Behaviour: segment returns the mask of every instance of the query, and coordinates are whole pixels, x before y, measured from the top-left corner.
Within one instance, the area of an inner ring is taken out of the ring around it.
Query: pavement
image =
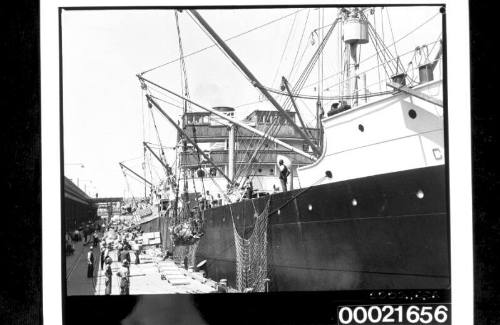
[[[199,272],[187,271],[170,259],[165,261],[154,261],[147,263],[135,264],[133,262],[130,266],[130,286],[129,291],[131,295],[154,294],[181,293],[208,293],[216,291],[216,284],[213,280],[205,279]],[[94,266],[94,273],[92,278],[87,278],[87,255],[90,243],[85,245],[82,241],[73,243],[75,250],[73,254],[66,257],[66,274],[67,296],[82,295],[105,295],[105,281],[104,270],[100,270],[100,258],[99,245],[96,245],[93,249],[95,261]],[[122,264],[118,260],[117,251],[113,250],[109,254],[113,261],[111,265],[113,274],[112,279],[112,295],[120,295],[120,290],[119,284],[121,279],[116,275]],[[130,252],[131,261],[135,261],[135,256],[133,252]]]
[[[215,282],[204,278],[201,274],[197,272],[187,271],[177,265],[171,260],[137,264],[130,264],[130,284],[129,291],[130,295],[155,294],[184,293],[208,293],[216,291]],[[121,266],[121,262],[117,262],[116,251],[111,251],[110,256],[114,261],[111,265],[113,273],[111,295],[120,295],[120,290],[119,285],[120,279],[116,274]],[[96,295],[105,295],[105,281],[104,270],[100,270],[97,277],[95,292]],[[135,256],[131,252],[131,260],[135,261]]]
[[[95,295],[95,286],[96,278],[99,272],[98,268],[100,267],[99,262],[100,256],[98,244],[93,250],[95,262],[94,265],[94,278],[87,278],[87,255],[90,245],[91,244],[84,245],[83,241],[73,243],[75,250],[73,254],[69,256],[66,256],[66,276],[67,294],[68,296],[75,295]]]

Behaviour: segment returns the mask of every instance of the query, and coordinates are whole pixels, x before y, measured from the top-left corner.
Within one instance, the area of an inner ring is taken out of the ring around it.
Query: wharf
[[[83,241],[73,242],[74,251],[72,255],[66,256],[66,291],[68,296],[81,295],[94,295],[95,280],[98,273],[97,267],[99,267],[98,263],[95,263],[93,277],[89,278],[87,276],[87,254],[91,245],[90,243],[86,244]],[[99,248],[95,246],[93,250],[95,258],[99,256]]]
[[[130,263],[130,280],[129,295],[156,294],[183,293],[209,293],[216,292],[217,285],[214,281],[204,278],[201,273],[186,270],[176,265],[174,261],[170,260],[162,261],[160,260],[147,263],[134,264]],[[111,251],[110,256],[113,260],[111,265],[113,273],[111,295],[120,295],[120,289],[119,284],[121,279],[116,274],[121,266],[121,262],[117,262],[117,255],[116,251]],[[95,295],[105,295],[105,281],[104,270],[99,269],[95,287]],[[135,262],[135,255],[131,252],[131,260]]]

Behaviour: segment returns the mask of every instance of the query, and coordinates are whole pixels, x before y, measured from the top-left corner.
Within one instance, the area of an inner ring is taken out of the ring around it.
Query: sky
[[[121,196],[131,193],[138,196],[144,193],[144,185],[129,176],[125,179],[118,163],[123,162],[142,175],[143,141],[158,143],[152,118],[136,75],[180,57],[174,10],[80,10],[62,12],[63,112],[63,130],[65,174],[93,197],[97,191],[100,197]],[[277,89],[284,74],[293,85],[318,45],[318,38],[311,33],[319,26],[319,18],[323,15],[325,25],[331,24],[336,16],[337,9],[286,8],[282,9],[199,10],[201,14],[218,34],[225,39],[275,20],[277,21],[226,42],[259,80],[263,84]],[[244,117],[256,108],[274,109],[268,102],[260,101],[262,96],[223,53],[215,46],[185,59],[190,96],[195,101],[208,107],[219,106],[235,106],[237,116]],[[441,22],[437,7],[393,7],[375,11],[375,24],[380,34],[384,20],[383,37],[388,45],[404,36],[426,21],[422,27],[397,43],[396,49],[405,66],[412,57],[415,46],[437,42],[441,33]],[[325,95],[338,95],[338,74],[340,70],[339,31],[337,27],[324,51],[323,77],[335,76],[324,80]],[[178,14],[184,55],[212,45],[212,41],[185,11]],[[177,61],[145,73],[145,77],[169,89],[181,92],[180,65]],[[162,146],[174,146],[176,137],[174,128],[157,113],[153,112],[154,120],[158,128]],[[314,101],[300,100],[298,104],[307,123],[313,120]],[[302,93],[315,95],[319,71],[314,68]],[[181,108],[160,102],[164,110],[176,120],[180,116]],[[148,176],[159,180],[161,169],[154,162]],[[377,79],[377,69],[372,69],[367,75],[367,85]],[[362,48],[362,59],[374,53],[373,47]],[[178,99],[161,96],[172,104],[180,104]],[[365,62],[368,67],[376,65],[373,58]],[[167,150],[167,157],[173,160],[174,150]],[[284,98],[277,96],[278,101],[282,103]]]

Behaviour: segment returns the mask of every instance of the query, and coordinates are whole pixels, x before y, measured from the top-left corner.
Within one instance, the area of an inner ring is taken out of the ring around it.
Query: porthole
[[[410,109],[408,113],[409,117],[413,119],[415,119],[417,116],[417,114],[415,110],[411,109]]]
[[[358,127],[359,131],[364,132],[364,126],[361,124],[359,124]]]

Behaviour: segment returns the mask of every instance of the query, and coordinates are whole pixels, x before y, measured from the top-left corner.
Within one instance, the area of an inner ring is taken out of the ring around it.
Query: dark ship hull
[[[231,213],[240,234],[250,235],[255,221],[255,210],[260,214],[270,199],[267,235],[267,258],[269,285],[270,291],[353,290],[382,289],[446,289],[450,286],[448,217],[445,166],[435,166],[380,175],[333,183],[273,195],[253,200],[246,200],[227,206],[222,206],[204,211],[204,235],[199,242],[195,261],[207,260],[206,269],[209,277],[215,280],[227,279],[229,285],[235,286],[236,268],[236,254]],[[420,190],[423,195],[416,196]]]

